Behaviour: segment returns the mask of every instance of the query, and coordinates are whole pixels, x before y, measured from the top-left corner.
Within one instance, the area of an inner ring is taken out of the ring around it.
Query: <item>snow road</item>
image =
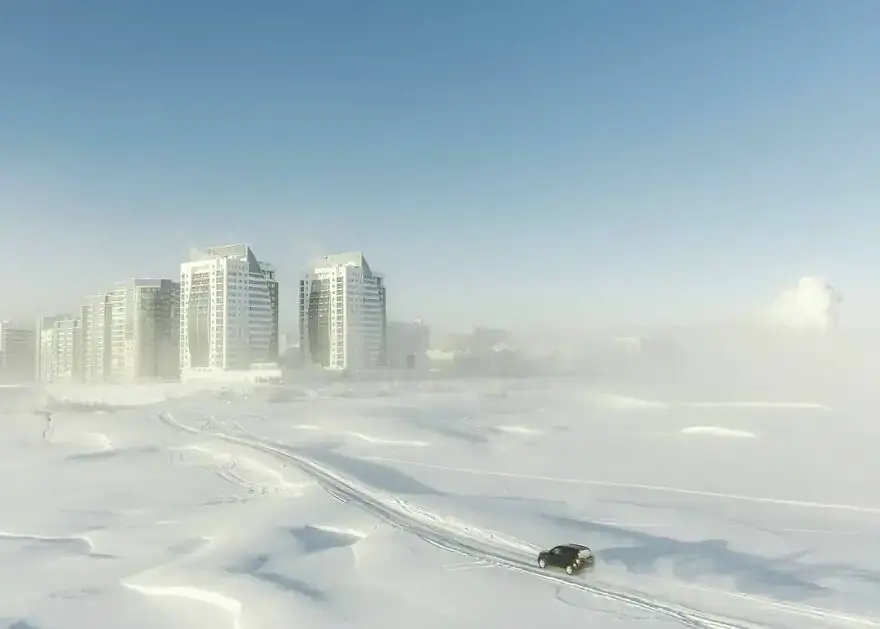
[[[185,424],[177,420],[169,413],[160,413],[159,417],[162,422],[175,429],[204,437],[206,436],[262,451],[287,461],[315,479],[336,499],[359,506],[399,529],[407,531],[440,548],[584,592],[631,607],[670,618],[685,626],[697,629],[758,629],[761,625],[749,622],[741,622],[658,600],[639,593],[601,587],[584,582],[583,577],[549,573],[535,566],[536,547],[494,532],[467,526],[417,508],[391,496],[383,495],[352,480],[343,477],[325,467],[292,452],[289,447],[278,443],[269,443],[237,425],[248,437],[242,437],[220,431],[205,431]]]

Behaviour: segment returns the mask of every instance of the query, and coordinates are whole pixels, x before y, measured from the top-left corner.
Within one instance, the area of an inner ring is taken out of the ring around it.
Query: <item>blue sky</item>
[[[314,254],[359,249],[387,278],[392,316],[425,318],[440,326],[549,324],[570,327],[614,321],[688,323],[735,315],[763,305],[803,274],[826,274],[844,293],[847,320],[880,315],[880,260],[876,245],[880,223],[880,37],[880,3],[875,0],[601,0],[266,0],[256,3],[192,0],[40,0],[0,3],[0,289],[5,317],[74,306],[82,296],[130,276],[173,276],[190,246],[246,240],[288,280],[284,309],[292,317],[296,275]]]

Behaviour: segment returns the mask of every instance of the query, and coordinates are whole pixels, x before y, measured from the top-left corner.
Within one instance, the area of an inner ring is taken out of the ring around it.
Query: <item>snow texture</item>
[[[696,391],[628,388],[589,392],[583,381],[533,381],[364,383],[322,388],[289,385],[268,395],[258,390],[109,389],[94,393],[73,390],[26,410],[21,391],[0,391],[0,470],[6,478],[0,489],[0,628],[85,629],[109,624],[134,629],[236,629],[448,627],[466,628],[576,626],[714,629],[880,627],[880,501],[871,480],[880,477],[873,419],[846,409],[843,399],[804,399],[791,390],[775,399],[708,398]],[[565,541],[590,545],[597,565],[576,576],[536,567],[537,551]]]

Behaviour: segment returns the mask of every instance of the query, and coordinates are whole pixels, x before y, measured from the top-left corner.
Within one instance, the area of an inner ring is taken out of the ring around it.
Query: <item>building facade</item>
[[[41,382],[67,382],[81,379],[82,373],[81,328],[79,319],[69,315],[61,315],[52,317],[44,317],[38,320],[37,328],[35,374],[37,380]]]
[[[120,382],[132,383],[146,381],[179,378],[180,283],[169,279],[131,279],[114,285],[110,291],[88,297],[79,309],[78,316],[63,315],[39,318],[33,346],[35,357],[31,372],[39,381],[48,382],[74,380],[89,383]]]
[[[81,367],[80,376],[83,381],[90,382],[110,381],[111,362],[110,355],[111,306],[109,294],[103,293],[87,297],[80,310],[80,331],[81,337],[79,347],[81,354]]]
[[[279,316],[280,312],[279,301],[279,286],[274,266],[261,260],[259,264],[265,278],[268,292],[271,316],[271,331],[269,345],[269,362],[278,362],[282,349],[280,342],[279,323]]]
[[[34,380],[36,343],[36,334],[33,327],[6,321],[0,321],[0,380],[7,382],[25,382]]]
[[[132,382],[170,379],[179,377],[179,329],[180,283],[167,279],[134,279],[117,284],[107,297],[110,305],[109,348],[110,380]]]
[[[239,244],[214,247],[191,251],[190,260],[181,264],[180,302],[180,364],[182,376],[209,376],[213,372],[250,370],[254,364],[274,363],[271,349],[273,336],[277,341],[277,306],[273,312],[269,280],[264,269],[270,269],[269,264],[258,262],[249,245]]]
[[[79,325],[79,378],[86,382],[136,382],[179,377],[179,328],[180,284],[170,279],[132,279],[118,283],[108,292],[88,297],[80,310]]]
[[[371,369],[387,366],[386,311],[386,289],[383,276],[374,272],[360,252],[324,256],[300,280],[299,309],[300,346],[304,365],[317,365],[331,369]]]

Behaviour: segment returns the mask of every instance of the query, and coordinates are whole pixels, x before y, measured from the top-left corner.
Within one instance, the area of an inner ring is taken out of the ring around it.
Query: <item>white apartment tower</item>
[[[361,253],[346,253],[326,256],[314,264],[313,268],[304,275],[300,282],[299,311],[300,345],[304,364],[317,364],[330,369],[368,369],[386,366],[386,291],[383,277],[372,270]]]
[[[82,356],[80,319],[67,315],[51,317],[43,317],[38,321],[37,330],[35,372],[36,379],[41,382],[53,382],[68,381],[79,379],[81,375],[81,362]]]
[[[209,374],[213,372],[249,370],[253,364],[274,362],[271,348],[273,335],[277,340],[277,307],[273,308],[270,290],[270,265],[257,261],[249,245],[238,244],[213,247],[191,252],[190,260],[181,264],[180,313],[180,368],[186,374]],[[274,292],[277,298],[277,283]]]
[[[116,284],[109,292],[88,298],[80,311],[81,378],[87,382],[137,382],[147,380],[176,378],[179,374],[179,283],[166,279],[133,279]]]
[[[179,325],[180,283],[167,279],[134,279],[117,284],[109,294],[110,312],[109,350],[110,372],[112,380],[130,382],[173,379],[179,377]]]
[[[87,382],[97,382],[110,380],[110,353],[109,349],[110,341],[111,314],[110,298],[108,292],[87,297],[80,310],[80,325],[81,379]]]

